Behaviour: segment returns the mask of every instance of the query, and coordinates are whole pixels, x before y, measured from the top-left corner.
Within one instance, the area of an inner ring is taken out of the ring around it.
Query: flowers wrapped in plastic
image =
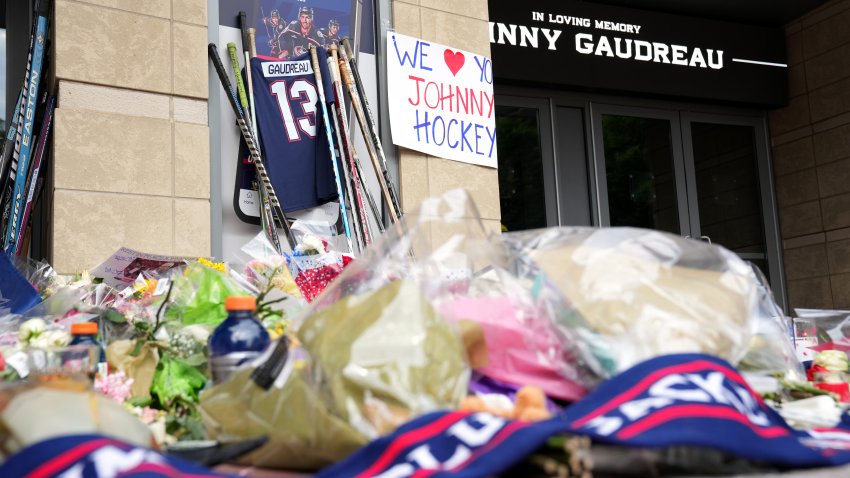
[[[568,397],[578,398],[596,377],[581,357],[570,330],[554,328],[554,316],[566,307],[558,292],[527,267],[517,276],[515,262],[501,243],[487,233],[467,193],[458,190],[424,202],[418,213],[407,215],[403,223],[390,230],[347,268],[297,319],[297,345],[289,349],[282,341],[268,358],[201,394],[201,406],[208,430],[216,437],[247,438],[268,434],[270,443],[249,456],[247,462],[260,466],[312,469],[339,460],[369,440],[389,432],[418,415],[444,408],[457,408],[468,391],[471,364],[483,370],[506,371],[500,378],[537,382]],[[510,340],[513,350],[502,353],[504,342],[485,343],[490,335]],[[515,359],[510,354],[523,348],[532,351]],[[489,315],[492,310],[499,310],[497,318]],[[496,319],[508,322],[503,328]]]
[[[569,304],[569,313],[587,325],[575,328],[603,366],[606,376],[611,376],[644,360],[660,355],[687,352],[700,352],[715,355],[736,364],[744,357],[757,326],[761,291],[756,277],[750,266],[733,253],[724,248],[658,231],[630,228],[605,228],[561,227],[502,235],[503,241],[518,254],[529,258],[561,292]]]

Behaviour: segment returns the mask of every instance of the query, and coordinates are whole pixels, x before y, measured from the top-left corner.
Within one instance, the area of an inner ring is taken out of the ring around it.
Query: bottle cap
[[[226,298],[225,303],[225,307],[227,311],[248,310],[253,311],[256,307],[256,298],[252,296],[234,296]]]
[[[98,334],[98,324],[94,322],[81,322],[72,324],[71,329],[72,335],[79,335]]]

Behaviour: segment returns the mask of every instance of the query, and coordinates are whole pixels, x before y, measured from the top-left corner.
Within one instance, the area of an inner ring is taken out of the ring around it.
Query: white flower
[[[155,421],[149,424],[148,427],[154,437],[157,444],[164,448],[166,446],[176,443],[176,438],[166,433],[166,425],[164,417],[160,417]]]
[[[206,343],[211,332],[208,327],[197,324],[187,326],[182,329],[181,333],[187,335],[191,337],[196,341],[202,344]]]
[[[30,342],[33,338],[37,337],[44,332],[46,328],[46,324],[44,320],[40,318],[36,318],[25,321],[19,328],[18,337],[21,342]]]
[[[67,346],[71,340],[71,336],[67,332],[60,330],[49,330],[42,333],[29,342],[31,347],[42,349],[49,349]]]

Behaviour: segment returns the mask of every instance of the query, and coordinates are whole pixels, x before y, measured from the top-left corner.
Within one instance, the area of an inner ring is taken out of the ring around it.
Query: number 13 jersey
[[[284,210],[288,212],[313,207],[338,199],[322,112],[309,52],[287,61],[279,61],[261,57],[251,59],[252,77],[256,114],[263,155],[272,184]],[[326,101],[334,97],[327,64],[323,59],[328,56],[322,47],[317,49]]]

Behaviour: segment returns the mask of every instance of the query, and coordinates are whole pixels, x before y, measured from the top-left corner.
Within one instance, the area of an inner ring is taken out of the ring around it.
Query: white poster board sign
[[[473,53],[395,33],[387,33],[387,69],[388,99],[392,136],[394,144],[434,156],[493,168],[497,167],[496,133],[495,125],[492,65],[491,59]]]

